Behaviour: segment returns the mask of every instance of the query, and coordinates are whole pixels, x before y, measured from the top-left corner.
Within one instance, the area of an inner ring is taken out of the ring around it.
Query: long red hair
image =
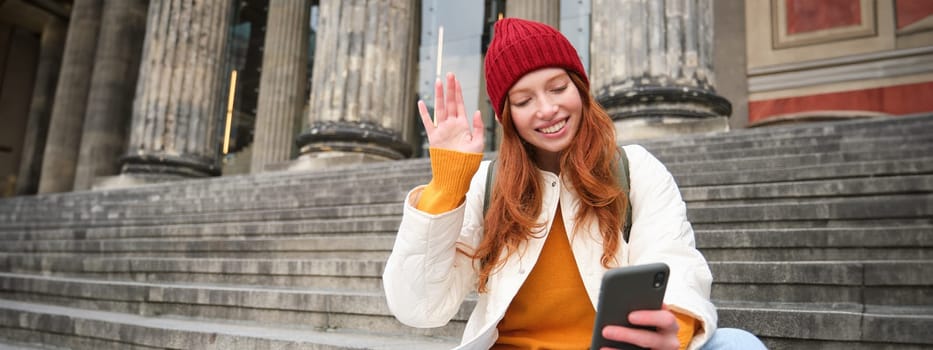
[[[603,246],[601,264],[608,268],[616,262],[614,257],[618,249],[627,200],[625,193],[619,186],[618,167],[619,158],[615,135],[615,128],[608,114],[591,96],[588,85],[575,73],[568,71],[571,80],[578,90],[582,101],[581,123],[574,140],[562,154],[560,160],[560,171],[563,177],[570,180],[581,202],[580,210],[574,215],[579,228],[587,220],[597,220]],[[497,175],[492,190],[489,208],[484,219],[485,234],[472,256],[479,263],[480,269],[477,288],[480,293],[486,292],[489,276],[504,263],[507,258],[517,251],[521,243],[534,236],[543,234],[544,227],[536,222],[542,209],[542,185],[533,156],[534,148],[522,141],[511,119],[507,99],[501,115],[503,135],[497,162]]]

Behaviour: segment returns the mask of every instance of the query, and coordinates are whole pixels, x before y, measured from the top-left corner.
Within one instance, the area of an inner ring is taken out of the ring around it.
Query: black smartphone
[[[638,310],[656,310],[661,309],[669,274],[669,267],[664,263],[653,263],[612,269],[606,272],[602,279],[592,340],[590,349],[597,350],[603,347],[610,347],[620,349],[644,349],[634,345],[604,339],[601,334],[603,328],[607,325],[618,325],[627,327],[651,329],[654,327],[644,327],[631,325],[628,321],[628,316],[630,312]]]

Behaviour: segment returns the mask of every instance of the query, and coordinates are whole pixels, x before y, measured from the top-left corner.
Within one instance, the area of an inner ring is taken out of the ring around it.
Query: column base
[[[730,130],[728,117],[719,117],[698,119],[694,118],[670,117],[655,117],[651,118],[629,118],[614,121],[618,141],[625,142],[633,140],[668,137],[679,135],[704,133],[725,132]]]
[[[147,185],[178,181],[191,178],[172,176],[168,176],[160,174],[123,174],[119,175],[103,177],[99,177],[95,179],[90,189],[91,191],[100,190],[129,188]]]
[[[616,84],[600,89],[597,95],[597,99],[611,117],[616,127],[617,139],[623,141],[673,136],[677,135],[728,131],[731,112],[731,105],[729,101],[715,93],[712,88],[703,84],[695,86],[663,85],[667,82],[662,79],[643,79]]]
[[[710,89],[687,86],[642,85],[633,84],[618,84],[599,90],[596,98],[614,120],[649,117],[673,117],[698,119],[711,118],[723,116],[728,117],[732,112],[731,103]]]
[[[186,155],[182,156],[162,153],[145,153],[141,154],[124,156],[121,160],[122,165],[121,174],[138,175],[145,177],[173,178],[180,179],[207,177],[216,176],[220,175],[220,170],[216,160],[192,155]]]
[[[316,122],[311,124],[305,132],[298,136],[297,141],[299,148],[299,154],[316,158],[323,158],[330,157],[323,154],[334,153],[334,156],[339,156],[357,153],[371,157],[395,160],[406,158],[412,154],[412,146],[406,143],[398,132],[370,123],[342,122]]]
[[[391,158],[363,153],[332,151],[331,152],[313,153],[300,156],[296,159],[289,161],[269,164],[264,167],[264,172],[284,171],[295,172],[303,172],[323,170],[379,162],[395,160]]]

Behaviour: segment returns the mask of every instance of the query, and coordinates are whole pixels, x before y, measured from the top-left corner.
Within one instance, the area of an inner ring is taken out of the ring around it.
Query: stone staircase
[[[407,190],[430,179],[429,163],[422,159],[298,174],[280,173],[195,180],[127,189],[0,199],[0,349],[108,348],[159,349],[448,349],[457,341],[474,302],[468,299],[450,325],[436,329],[414,329],[399,324],[387,311],[379,280],[400,220],[401,202]],[[743,327],[761,336],[772,349],[933,349],[933,272],[933,115],[918,116],[784,127],[650,141],[644,144],[669,167],[681,187],[699,246],[709,260],[715,277],[712,297],[719,308],[721,326]]]
[[[933,349],[933,268],[933,127],[933,119],[930,115],[896,119],[799,126],[748,131],[652,144],[652,148],[676,176],[688,205],[688,214],[697,232],[698,246],[711,263],[714,276],[713,298],[719,309],[720,325],[747,328],[762,337],[773,349],[880,349]]]

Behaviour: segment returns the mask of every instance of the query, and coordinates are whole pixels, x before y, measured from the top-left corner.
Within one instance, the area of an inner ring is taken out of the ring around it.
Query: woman
[[[476,290],[480,296],[467,324],[460,349],[584,349],[589,346],[602,274],[609,268],[653,262],[667,262],[671,272],[663,310],[637,311],[628,315],[632,324],[654,327],[655,331],[607,325],[601,332],[605,338],[656,349],[701,348],[715,332],[717,339],[732,340],[744,337],[761,347],[754,336],[743,332],[721,337],[716,328],[716,311],[709,299],[711,276],[706,260],[695,248],[693,231],[687,219],[684,204],[672,177],[663,165],[640,146],[626,146],[631,184],[628,196],[618,183],[619,153],[611,120],[590,95],[588,78],[574,49],[562,34],[543,24],[512,18],[498,21],[485,61],[487,92],[504,131],[488,211],[484,210],[488,162],[481,162],[484,141],[483,124],[479,110],[469,118],[464,110],[460,85],[451,73],[446,78],[446,92],[440,80],[435,84],[436,102],[433,122],[423,101],[417,105],[431,146],[432,181],[409,192],[398,236],[383,277],[389,308],[401,322],[416,327],[439,327],[450,321],[467,295]],[[627,203],[631,202],[632,226],[628,243],[621,236]]]

